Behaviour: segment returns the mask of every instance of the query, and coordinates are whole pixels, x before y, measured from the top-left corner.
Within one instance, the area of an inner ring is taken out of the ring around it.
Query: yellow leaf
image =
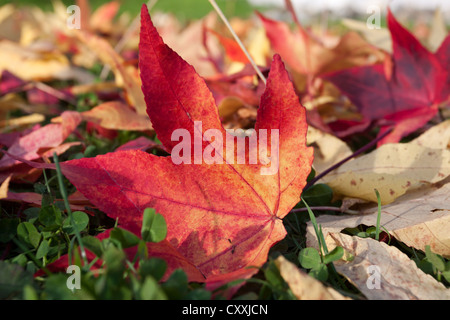
[[[114,73],[118,84],[124,87],[129,104],[134,107],[137,113],[141,115],[146,115],[146,105],[141,88],[141,83],[138,71],[134,66],[126,66],[124,60],[112,47],[105,39],[89,33],[80,31],[80,32],[75,33],[80,41],[92,50],[102,62],[110,66]]]
[[[71,69],[68,59],[64,55],[54,52],[48,52],[44,53],[23,47],[16,43],[6,40],[2,40],[0,43],[0,71],[8,70],[8,71],[25,80],[47,80],[55,78],[60,78],[69,73]]]

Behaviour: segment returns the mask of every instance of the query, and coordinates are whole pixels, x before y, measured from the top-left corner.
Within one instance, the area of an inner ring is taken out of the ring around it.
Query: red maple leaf
[[[435,55],[445,70],[447,70],[447,77],[445,83],[443,84],[443,88],[441,96],[441,100],[444,101],[450,101],[450,73],[448,69],[449,69],[450,63],[450,36],[447,36],[441,44],[437,51],[436,51]]]
[[[244,64],[250,63],[247,57],[243,52],[238,43],[233,39],[226,37],[215,31],[211,29],[206,30],[214,35],[215,35],[223,47],[226,53],[226,55],[231,61],[240,62]]]
[[[382,64],[351,68],[323,76],[335,85],[357,106],[364,117],[375,122],[381,128],[380,135],[393,127],[393,131],[380,141],[379,145],[391,142],[397,142],[403,137],[423,126],[436,115],[440,103],[447,99],[449,92],[448,54],[450,41],[448,36],[436,54],[430,52],[406,29],[396,20],[392,13],[388,9],[387,20],[393,43],[392,65]]]
[[[176,268],[182,267],[191,281],[206,282],[211,289],[233,279],[251,277],[257,270],[253,266],[261,266],[266,262],[269,249],[286,235],[282,219],[299,200],[312,164],[313,150],[305,146],[307,126],[304,109],[300,103],[280,57],[274,57],[264,93],[261,99],[255,130],[259,147],[249,144],[246,149],[245,164],[236,164],[229,160],[225,143],[231,136],[222,126],[214,99],[205,82],[187,62],[165,44],[157,32],[144,5],[141,14],[140,55],[140,70],[148,113],[158,137],[168,151],[174,153],[179,142],[172,140],[172,134],[177,130],[186,130],[192,138],[192,162],[196,160],[198,144],[193,143],[197,136],[207,134],[208,129],[215,129],[217,140],[219,133],[224,135],[224,148],[216,148],[216,154],[224,163],[208,164],[204,158],[200,163],[188,163],[174,164],[173,157],[160,157],[137,150],[119,151],[96,157],[63,162],[60,167],[64,174],[88,200],[113,219],[118,219],[119,226],[139,235],[144,208],[151,207],[166,218],[168,233],[163,242],[148,245],[149,255],[165,259],[169,265],[168,272]],[[278,154],[274,144],[267,143],[271,153],[271,161],[278,164],[276,174],[261,174],[261,169],[267,169],[272,163],[249,164],[250,154],[255,151],[261,152],[265,150],[261,142],[262,132],[267,132],[267,142],[279,133]],[[199,144],[202,155],[213,145],[209,140]],[[231,152],[233,156],[238,155],[235,145]],[[196,121],[201,121],[202,126],[193,126]],[[50,166],[26,162],[35,166]]]

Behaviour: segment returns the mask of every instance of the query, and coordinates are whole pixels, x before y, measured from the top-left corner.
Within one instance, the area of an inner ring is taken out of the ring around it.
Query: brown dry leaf
[[[342,246],[347,253],[353,255],[351,261],[337,260],[334,264],[336,270],[347,278],[370,300],[450,300],[450,289],[446,289],[444,285],[436,280],[431,276],[426,274],[416,266],[416,264],[397,248],[369,238],[362,238],[341,234],[330,234],[326,239],[327,245],[331,251],[336,246]],[[377,276],[379,276],[379,289],[377,289]]]
[[[266,33],[271,43],[273,50],[280,54],[285,62],[295,71],[301,74],[317,76],[328,73],[356,66],[361,66],[373,64],[385,60],[386,54],[382,51],[372,46],[358,34],[352,31],[347,33],[340,38],[335,46],[331,48],[327,47],[317,36],[311,34],[298,23],[296,25],[296,29],[291,31],[290,27],[285,23],[269,19],[260,14],[258,14],[266,30]]]
[[[431,24],[430,28],[430,32],[427,39],[427,45],[430,50],[434,52],[437,50],[448,34],[445,21],[441,12],[439,8],[437,8],[434,14]]]
[[[80,31],[76,33],[78,39],[94,52],[101,61],[109,66],[114,73],[118,84],[124,87],[129,104],[135,108],[137,113],[141,115],[146,115],[146,106],[143,94],[141,88],[141,83],[138,71],[134,66],[128,65],[126,67],[124,60],[112,47],[105,39],[89,33]]]
[[[8,3],[0,7],[0,39],[6,39],[17,42],[20,41],[21,33],[21,28],[17,26],[19,25],[24,16],[23,10],[18,10],[16,6],[12,3]]]
[[[90,202],[82,193],[77,190],[75,192],[68,196],[69,201],[71,204],[82,205],[88,205],[92,206],[90,203]]]
[[[218,106],[219,116],[223,119],[225,119],[229,117],[234,114],[237,110],[244,106],[245,106],[245,104],[242,100],[237,97],[231,96],[227,97],[225,97],[220,103]]]
[[[107,129],[122,130],[133,130],[142,131],[151,130],[152,126],[150,120],[147,115],[142,115],[138,114],[127,105],[118,101],[110,101],[102,104],[88,111],[81,113],[83,120],[94,122]]]
[[[38,80],[61,79],[69,79],[72,72],[72,68],[65,56],[56,52],[47,52],[43,53],[27,48],[23,47],[16,43],[6,40],[2,40],[0,43],[0,71],[8,70],[8,71],[25,80]]]
[[[373,45],[389,53],[392,53],[392,42],[390,34],[388,29],[384,28],[376,29],[369,29],[366,22],[350,19],[345,18],[341,20],[342,24],[350,29],[361,33],[366,40]]]
[[[387,28],[374,29],[369,29],[366,22],[346,18],[341,21],[343,25],[352,30],[361,33],[366,40],[373,45],[390,53],[392,53],[392,41],[390,33]],[[432,19],[429,33],[424,44],[432,51],[436,51],[448,33],[446,28],[445,21],[439,8],[437,8]]]
[[[0,119],[4,120],[8,120],[8,112],[16,110],[20,110],[26,113],[37,113],[45,115],[52,115],[51,110],[48,106],[42,105],[31,105],[18,94],[10,93],[5,95],[0,98]]]
[[[205,27],[213,30],[217,19],[216,13],[212,12],[203,18],[203,19],[195,21],[186,27],[182,29],[180,27],[176,28],[176,23],[167,20],[176,19],[171,16],[156,16],[154,20],[160,34],[166,44],[175,51],[186,61],[194,67],[197,73],[204,77],[215,76],[217,72],[212,63],[206,59],[209,56],[203,44],[203,28]],[[219,55],[221,51],[218,41],[215,37],[207,37],[207,45],[211,55],[215,57]],[[174,27],[168,28],[162,26],[167,23]]]
[[[399,198],[394,203],[381,207],[381,218],[380,225],[387,229],[390,235],[409,246],[424,251],[426,245],[430,245],[431,250],[449,259],[450,257],[450,182],[441,187],[436,186],[409,193]],[[325,237],[331,233],[340,233],[343,229],[356,227],[360,225],[372,226],[376,225],[378,210],[376,204],[362,211],[357,215],[350,215],[338,216],[324,215],[317,218],[317,223],[321,225]],[[313,226],[309,223],[307,227],[307,245],[317,247],[317,241]]]
[[[324,177],[321,181],[327,184],[338,194],[349,197],[363,199],[369,201],[378,202],[373,190],[377,189],[380,193],[382,204],[388,204],[407,192],[423,186],[436,183],[443,180],[450,175],[450,151],[446,148],[434,148],[448,145],[448,139],[450,128],[448,122],[444,122],[437,128],[433,128],[426,132],[422,138],[420,137],[408,143],[396,143],[383,145],[372,152],[350,161]]]
[[[292,263],[287,260],[282,256],[280,256],[274,261],[281,275],[288,285],[292,292],[298,300],[350,300],[349,298],[344,296],[332,288],[324,285],[319,281],[310,276],[298,268]]]
[[[323,53],[325,59],[329,59],[328,65],[323,61],[322,66],[320,69],[320,73],[326,73],[336,71],[346,67],[361,66],[385,60],[385,53],[379,51],[373,47],[369,46],[367,42],[358,34],[353,32],[346,33],[348,34],[343,35],[338,44],[327,52]]]

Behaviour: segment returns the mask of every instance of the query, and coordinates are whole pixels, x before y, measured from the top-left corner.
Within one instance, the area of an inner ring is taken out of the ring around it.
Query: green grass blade
[[[376,226],[375,240],[379,241],[380,228],[381,214],[381,200],[380,195],[377,189],[374,189],[377,197],[378,207],[377,221]]]
[[[327,250],[323,235],[318,225],[315,217],[313,212],[312,211],[309,206],[303,198],[301,198],[302,201],[306,207],[315,231],[318,240],[320,251],[326,254],[327,254],[328,250]]]
[[[66,190],[63,181],[63,175],[60,166],[58,158],[56,154],[57,153],[53,153],[54,160],[56,168],[58,181],[59,186],[61,194],[62,195],[67,212],[72,225],[75,225],[75,223],[70,206],[68,199],[67,191]],[[77,240],[78,244],[80,248],[81,254],[84,264],[85,268],[89,265],[83,243],[81,239],[81,236],[79,231],[78,228],[75,228],[75,236]]]

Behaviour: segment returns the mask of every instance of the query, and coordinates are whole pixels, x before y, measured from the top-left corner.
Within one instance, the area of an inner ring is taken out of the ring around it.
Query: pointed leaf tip
[[[224,132],[213,96],[202,77],[200,77],[193,67],[168,46],[164,42],[153,24],[149,13],[143,10],[141,16],[141,28],[139,48],[139,65],[143,91],[147,108],[147,113],[160,140],[169,152],[178,142],[171,139],[174,130],[187,130],[192,138],[194,135],[194,121],[202,121],[202,134],[209,129],[217,129]]]

